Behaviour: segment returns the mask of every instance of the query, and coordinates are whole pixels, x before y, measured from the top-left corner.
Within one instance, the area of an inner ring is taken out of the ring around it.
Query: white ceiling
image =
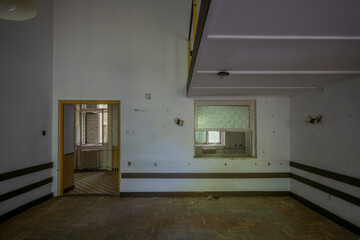
[[[289,96],[300,92],[318,89],[332,83],[360,74],[360,0],[216,0],[212,0],[209,9],[188,90],[188,97],[213,96]],[[217,78],[218,71],[228,71],[230,75],[222,79]]]

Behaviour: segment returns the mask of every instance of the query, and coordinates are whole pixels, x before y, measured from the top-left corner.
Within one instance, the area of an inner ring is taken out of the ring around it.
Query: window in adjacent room
[[[80,114],[78,117],[80,128],[80,134],[79,138],[81,139],[81,144],[107,144],[108,140],[108,104],[77,104],[77,110]]]
[[[195,101],[195,157],[242,157],[255,157],[255,101]]]

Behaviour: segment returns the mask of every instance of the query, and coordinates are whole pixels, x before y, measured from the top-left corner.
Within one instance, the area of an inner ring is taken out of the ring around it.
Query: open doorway
[[[120,101],[60,101],[60,144],[59,148],[60,170],[59,174],[60,184],[60,195],[65,194],[69,195],[74,194],[107,194],[118,195],[120,192],[120,107]]]

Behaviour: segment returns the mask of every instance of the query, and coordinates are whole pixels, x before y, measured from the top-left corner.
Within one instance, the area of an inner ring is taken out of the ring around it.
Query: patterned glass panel
[[[108,104],[98,104],[97,107],[97,109],[107,109],[108,108]]]
[[[220,132],[218,131],[209,131],[208,134],[208,143],[220,143]]]
[[[204,131],[196,131],[195,136],[195,140],[196,144],[205,144],[206,142],[206,132]]]
[[[198,115],[198,129],[204,128],[223,129],[239,129],[237,128],[247,129],[250,127],[249,122],[250,111],[249,106],[201,106],[201,105],[197,107]]]

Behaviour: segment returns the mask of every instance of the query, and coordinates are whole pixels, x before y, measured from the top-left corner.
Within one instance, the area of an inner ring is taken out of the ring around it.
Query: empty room
[[[360,0],[150,0],[0,0],[0,108],[2,115],[0,122],[0,239],[243,239],[360,240]]]

